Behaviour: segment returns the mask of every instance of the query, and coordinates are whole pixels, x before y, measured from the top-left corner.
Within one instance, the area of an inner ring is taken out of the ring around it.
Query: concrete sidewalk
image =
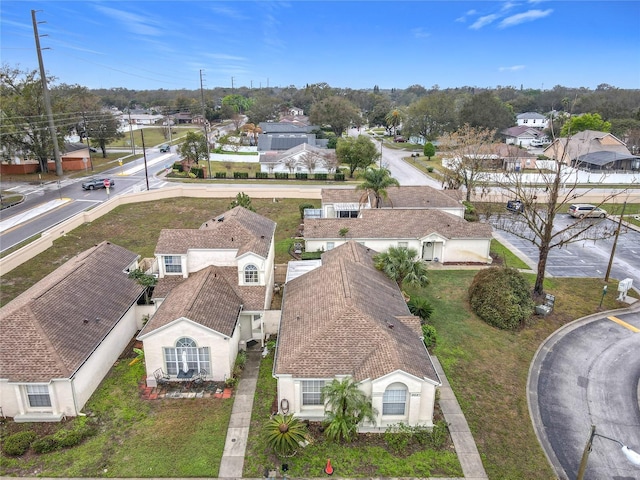
[[[259,349],[247,349],[247,358],[240,382],[237,387],[225,444],[218,474],[218,478],[242,478],[245,453],[251,418],[252,409],[261,358],[261,353]]]
[[[479,453],[465,417],[452,390],[443,370],[441,365],[436,357],[432,355],[432,358],[436,371],[442,382],[440,389],[440,397],[439,404],[449,428],[456,452],[463,471],[464,478],[469,480],[476,479],[487,479],[488,477],[484,469]]]

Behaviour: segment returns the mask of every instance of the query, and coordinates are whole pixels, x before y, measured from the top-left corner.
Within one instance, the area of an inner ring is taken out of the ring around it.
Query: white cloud
[[[482,28],[487,25],[491,24],[493,22],[497,19],[498,19],[498,15],[494,14],[489,15],[483,16],[477,19],[469,28],[472,29],[476,30]]]
[[[159,22],[155,22],[147,16],[138,15],[134,13],[124,11],[113,8],[100,5],[96,5],[95,8],[104,14],[120,22],[127,30],[138,35],[142,35],[159,36],[163,35],[163,31]]]
[[[425,38],[430,37],[431,34],[428,32],[426,32],[420,27],[411,30],[411,32],[414,38]]]
[[[236,9],[228,7],[227,5],[215,4],[210,5],[210,10],[215,13],[222,16],[233,19],[238,20],[246,20],[248,17]]]
[[[205,53],[204,55],[217,60],[230,60],[241,61],[245,61],[248,60],[244,57],[235,56],[227,54],[215,53]]]
[[[499,71],[509,71],[507,72],[515,71],[525,70],[525,65],[515,65],[513,66],[503,67],[499,67]]]
[[[530,10],[526,12],[513,15],[506,18],[501,21],[498,28],[505,28],[521,24],[527,22],[532,21],[549,16],[553,11],[552,9],[543,10],[539,10]]]

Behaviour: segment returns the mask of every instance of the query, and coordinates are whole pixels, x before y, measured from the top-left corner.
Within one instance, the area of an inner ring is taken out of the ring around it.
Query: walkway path
[[[218,478],[242,478],[245,452],[249,430],[254,396],[256,388],[259,368],[261,359],[261,353],[259,349],[248,349],[247,358],[240,382],[237,387],[225,444],[218,474]]]

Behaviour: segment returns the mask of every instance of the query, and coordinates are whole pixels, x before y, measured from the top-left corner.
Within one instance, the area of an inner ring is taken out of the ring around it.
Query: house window
[[[259,282],[258,273],[258,268],[254,265],[250,264],[244,267],[244,284],[255,284]]]
[[[305,406],[322,405],[322,389],[326,383],[322,380],[309,380],[307,381],[302,381],[302,405]]]
[[[164,260],[165,270],[166,273],[182,273],[182,269],[181,258],[180,256],[163,256]]]
[[[164,351],[166,371],[170,375],[177,375],[179,371],[184,369],[186,363],[187,370],[193,370],[196,372],[206,371],[207,373],[211,373],[210,364],[210,356],[208,347],[197,347],[195,341],[190,338],[183,337],[176,342],[175,347],[165,347]]]
[[[337,217],[340,218],[358,218],[359,211],[355,210],[347,211],[349,210],[341,210],[337,212]]]
[[[398,383],[396,383],[389,386],[385,391],[383,397],[383,415],[404,415],[405,413],[407,390],[405,386]]]
[[[30,407],[51,407],[51,401],[48,386],[46,385],[26,385],[26,391],[29,404]]]
[[[335,243],[333,242],[327,242],[326,249],[327,251],[331,250],[335,247]]]
[[[398,242],[398,248],[408,248],[408,242]]]

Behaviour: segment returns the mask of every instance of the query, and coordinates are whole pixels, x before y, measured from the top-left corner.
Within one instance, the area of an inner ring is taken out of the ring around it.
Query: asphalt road
[[[640,329],[640,312],[614,315],[628,325],[621,325],[608,318],[611,314],[601,314],[571,324],[558,331],[541,346],[530,371],[528,391],[533,423],[559,478],[575,480],[584,448],[589,436],[591,424],[596,426],[596,433],[620,441],[636,452],[640,452],[640,407],[638,403],[638,394],[640,374],[640,334],[632,328]],[[595,436],[584,479],[591,480],[613,479],[627,480],[640,479],[640,466],[634,466],[625,458],[617,442]]]

